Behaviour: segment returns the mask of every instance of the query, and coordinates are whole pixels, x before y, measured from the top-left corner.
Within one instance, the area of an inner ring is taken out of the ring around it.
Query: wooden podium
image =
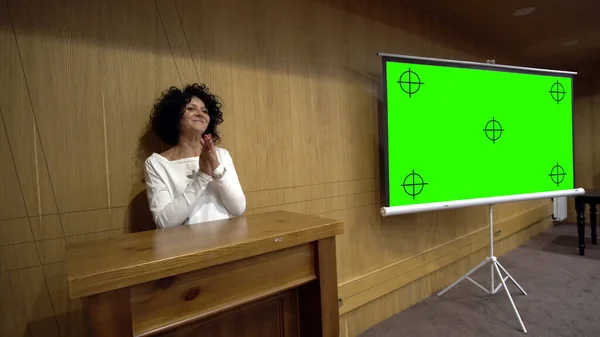
[[[343,222],[319,217],[280,211],[129,234],[116,238],[67,245],[67,274],[70,298],[82,298],[86,336],[206,336],[259,337],[282,336],[315,337],[319,336],[338,337],[339,331],[335,235],[343,234]]]

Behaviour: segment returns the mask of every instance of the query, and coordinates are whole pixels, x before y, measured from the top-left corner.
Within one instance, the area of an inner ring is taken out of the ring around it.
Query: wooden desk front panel
[[[302,245],[209,268],[141,284],[130,288],[132,318],[134,335],[144,336],[166,331],[232,308],[264,298],[307,283],[316,279],[315,268],[315,250],[313,242]],[[254,316],[273,314],[275,308],[281,312],[281,305],[269,304],[256,313],[245,315],[241,322],[247,319],[252,320]]]
[[[264,299],[229,310],[214,317],[210,317],[179,328],[174,329],[163,334],[159,334],[160,337],[233,337],[299,337],[297,294],[297,289],[291,289]]]

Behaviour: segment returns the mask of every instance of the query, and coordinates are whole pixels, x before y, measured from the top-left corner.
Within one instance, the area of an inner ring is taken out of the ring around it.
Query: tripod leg
[[[500,263],[499,261],[496,261],[496,263],[515,285],[524,295],[527,295],[526,291],[519,285],[516,281],[506,270]]]
[[[474,272],[480,268],[484,265],[489,262],[487,259],[480,263],[466,274],[444,289],[436,295],[441,296],[446,292],[459,283],[463,280],[468,277]]]
[[[505,289],[505,291],[510,301],[524,333],[528,333],[524,325],[519,313],[507,287],[506,286],[503,275],[498,267],[498,265],[497,261],[492,261],[492,263],[496,268],[496,270],[503,285]]]
[[[493,264],[490,264],[491,278],[490,288],[490,292],[492,295],[495,294],[496,290],[494,284],[494,268]]]

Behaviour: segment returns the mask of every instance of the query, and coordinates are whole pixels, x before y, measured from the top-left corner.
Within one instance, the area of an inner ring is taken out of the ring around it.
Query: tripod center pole
[[[491,203],[489,206],[489,217],[490,239],[490,259],[492,259],[490,266],[491,277],[490,290],[491,294],[495,294],[494,274],[495,270],[494,269],[494,239],[493,218],[493,206]]]
[[[493,205],[489,205],[489,218],[490,238],[490,257],[494,256],[494,238],[493,219]]]

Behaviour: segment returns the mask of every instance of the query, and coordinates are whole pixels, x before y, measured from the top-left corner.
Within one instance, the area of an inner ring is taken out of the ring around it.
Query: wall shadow
[[[28,321],[25,331],[23,331],[22,337],[39,336],[60,336],[60,332],[58,327],[57,322],[55,317],[48,317],[41,319]]]
[[[37,295],[33,303],[25,304],[21,304],[21,311],[28,311],[34,317],[28,317],[26,325],[20,325],[25,322],[15,322],[15,325],[6,329],[2,327],[1,331],[8,331],[12,332],[11,336],[18,336],[20,335],[24,337],[35,336],[60,336],[60,332],[57,319],[53,315],[53,309],[50,305],[51,303],[46,288],[37,289]],[[2,315],[7,315],[10,310],[9,310],[8,306],[2,310]],[[15,308],[19,308],[19,303]],[[30,308],[26,306],[31,305]]]
[[[515,51],[497,40],[493,40],[490,36],[481,34],[477,27],[470,27],[459,21],[450,21],[446,18],[435,15],[422,8],[419,2],[395,1],[345,0],[316,0],[317,2],[364,18],[370,21],[380,23],[397,29],[409,34],[422,37],[434,43],[447,48],[458,50],[473,57],[468,61],[484,62],[491,57],[502,61],[498,63],[510,63],[515,60],[515,55],[520,61],[521,66],[531,65],[522,55],[516,55]],[[430,50],[421,52],[418,56],[439,57]],[[394,49],[388,50],[379,50],[376,52],[397,53]],[[501,50],[511,50],[511,53],[497,54]],[[399,43],[396,48],[403,48],[404,43]]]
[[[65,313],[56,315],[56,319],[59,323],[59,325],[61,332],[61,336],[66,337],[70,337],[85,336],[85,332],[83,311],[80,309],[71,309]]]
[[[135,184],[132,188],[130,195],[133,195],[127,210],[127,218],[129,225],[129,232],[132,233],[156,229],[156,225],[151,214],[146,191],[143,187],[140,192],[140,185],[145,186],[145,180],[142,178],[139,184]],[[153,152],[160,153],[165,150],[165,146],[147,127],[141,137],[140,137],[136,151],[136,157],[134,158],[139,176],[144,178],[144,162]]]
[[[149,230],[153,230],[157,228],[150,211],[147,196],[145,189],[144,191],[140,192],[133,198],[128,206],[127,214],[129,225],[128,229],[130,233],[135,233]]]
[[[345,58],[346,51],[335,47],[341,36],[353,36],[357,33],[369,44],[370,37],[359,27],[354,27],[355,20],[347,16],[341,17],[335,13],[341,11],[374,23],[380,23],[424,40],[423,44],[401,40],[388,50],[372,50],[370,65],[380,61],[375,52],[398,52],[417,49],[420,56],[432,56],[430,42],[469,54],[472,60],[484,61],[495,56],[488,53],[494,46],[486,39],[480,39],[475,43],[471,37],[474,32],[429,16],[413,4],[402,1],[370,0],[316,0],[297,3],[293,1],[277,4],[267,0],[235,3],[235,11],[226,9],[235,2],[226,1],[214,8],[200,1],[168,1],[118,0],[87,2],[85,6],[61,4],[47,7],[42,0],[21,1],[7,0],[11,22],[0,23],[0,29],[13,31],[13,26],[20,41],[29,36],[44,36],[51,40],[57,40],[58,45],[92,45],[107,49],[139,50],[167,55],[191,52],[195,63],[211,61],[286,73],[290,71],[305,75],[307,70],[314,76],[339,76],[330,70],[333,60]],[[33,14],[42,5],[44,9],[43,21]],[[212,12],[201,20],[197,19],[198,13]]]

